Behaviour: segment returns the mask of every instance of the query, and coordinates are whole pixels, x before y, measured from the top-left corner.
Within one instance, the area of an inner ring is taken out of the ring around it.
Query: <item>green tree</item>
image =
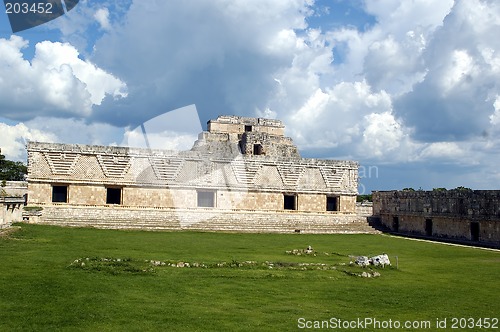
[[[473,191],[471,190],[473,189],[469,188],[463,186],[459,186],[457,187],[453,190],[460,191]]]
[[[366,194],[364,195],[358,195],[357,198],[357,200],[355,201],[359,202],[368,201],[372,202],[372,194]]]
[[[0,182],[7,181],[23,181],[27,172],[27,167],[21,162],[17,162],[11,161],[6,159],[5,156],[0,153]]]

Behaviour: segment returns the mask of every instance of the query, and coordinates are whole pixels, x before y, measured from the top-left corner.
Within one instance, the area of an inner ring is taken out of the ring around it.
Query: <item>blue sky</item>
[[[360,192],[410,187],[426,189],[463,186],[475,189],[499,189],[500,107],[500,3],[492,0],[423,0],[407,1],[385,0],[278,0],[274,1],[200,0],[194,1],[83,0],[68,14],[41,26],[12,35],[2,4],[0,15],[0,146],[8,158],[25,160],[24,140],[110,145],[127,143],[127,134],[140,124],[171,110],[195,104],[202,124],[220,114],[278,118],[285,123],[287,135],[293,138],[304,157],[356,160],[360,162]]]

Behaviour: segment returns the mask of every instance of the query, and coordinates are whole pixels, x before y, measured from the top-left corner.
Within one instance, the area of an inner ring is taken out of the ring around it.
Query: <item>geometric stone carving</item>
[[[104,172],[107,177],[114,177],[123,178],[130,166],[130,156],[104,155],[98,155],[97,157],[102,168]]]
[[[326,183],[328,187],[333,187],[338,188],[342,185],[340,183],[345,172],[345,170],[341,169],[337,169],[329,167],[321,167],[321,172]]]
[[[170,158],[150,157],[149,159],[153,169],[158,179],[165,181],[173,181],[179,173],[181,169],[184,162],[181,158]]]
[[[296,187],[298,183],[299,178],[300,178],[305,170],[305,166],[287,163],[285,164],[278,165],[278,170],[282,178],[283,182],[285,186],[291,186]]]
[[[238,182],[238,183],[243,184],[249,184],[253,183],[255,175],[256,175],[257,171],[261,168],[261,164],[250,161],[245,161],[240,159],[236,159],[231,162],[231,166]]]
[[[91,155],[81,155],[71,175],[75,178],[81,180],[102,180],[106,178],[101,166],[96,157]]]
[[[299,180],[299,188],[308,189],[325,189],[326,187],[325,181],[319,168],[315,167],[315,168],[308,167],[302,174]]]
[[[131,160],[131,165],[128,170],[126,177],[127,180],[133,182],[140,184],[151,184],[156,183],[158,179],[150,163],[149,158],[145,157],[133,157]]]
[[[71,174],[78,159],[79,154],[75,153],[57,152],[45,152],[44,154],[48,163],[53,174]]]
[[[192,160],[187,160],[181,165],[180,169],[176,178],[176,182],[188,184],[194,182],[195,184],[198,178],[199,178],[198,173],[198,164],[196,161]]]
[[[279,172],[276,166],[272,165],[264,165],[259,171],[255,177],[254,182],[256,186],[265,186],[279,188],[283,187],[283,182]]]

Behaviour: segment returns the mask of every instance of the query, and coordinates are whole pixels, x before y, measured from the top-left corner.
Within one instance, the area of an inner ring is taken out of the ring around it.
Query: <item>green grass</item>
[[[20,224],[21,230],[0,236],[0,331],[82,331],[157,331],[284,331],[297,330],[299,317],[307,320],[352,319],[371,317],[381,320],[428,320],[435,324],[437,318],[448,319],[448,328],[452,317],[500,318],[500,252],[429,243],[379,235],[239,234],[182,232],[150,232],[63,228]],[[368,271],[361,268],[349,266],[349,255],[374,255],[386,252],[395,266],[395,255],[399,260],[399,268],[376,269],[382,275],[377,278],[365,278],[349,275]],[[205,268],[180,268],[150,265],[150,259],[168,263],[183,262],[205,264]],[[335,270],[299,270],[297,263],[323,263]],[[314,248],[318,255],[289,255],[284,251],[304,248],[309,245]],[[255,266],[229,267],[230,263],[256,261]],[[84,268],[71,263],[78,259],[87,263]],[[265,265],[267,261],[275,264],[272,269]],[[216,267],[223,262],[229,263],[222,267]]]

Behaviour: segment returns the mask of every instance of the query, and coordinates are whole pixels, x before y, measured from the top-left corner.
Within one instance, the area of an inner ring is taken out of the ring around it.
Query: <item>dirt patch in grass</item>
[[[20,230],[22,228],[19,226],[11,226],[11,227],[3,229],[0,229],[0,238],[11,238],[11,235]]]

